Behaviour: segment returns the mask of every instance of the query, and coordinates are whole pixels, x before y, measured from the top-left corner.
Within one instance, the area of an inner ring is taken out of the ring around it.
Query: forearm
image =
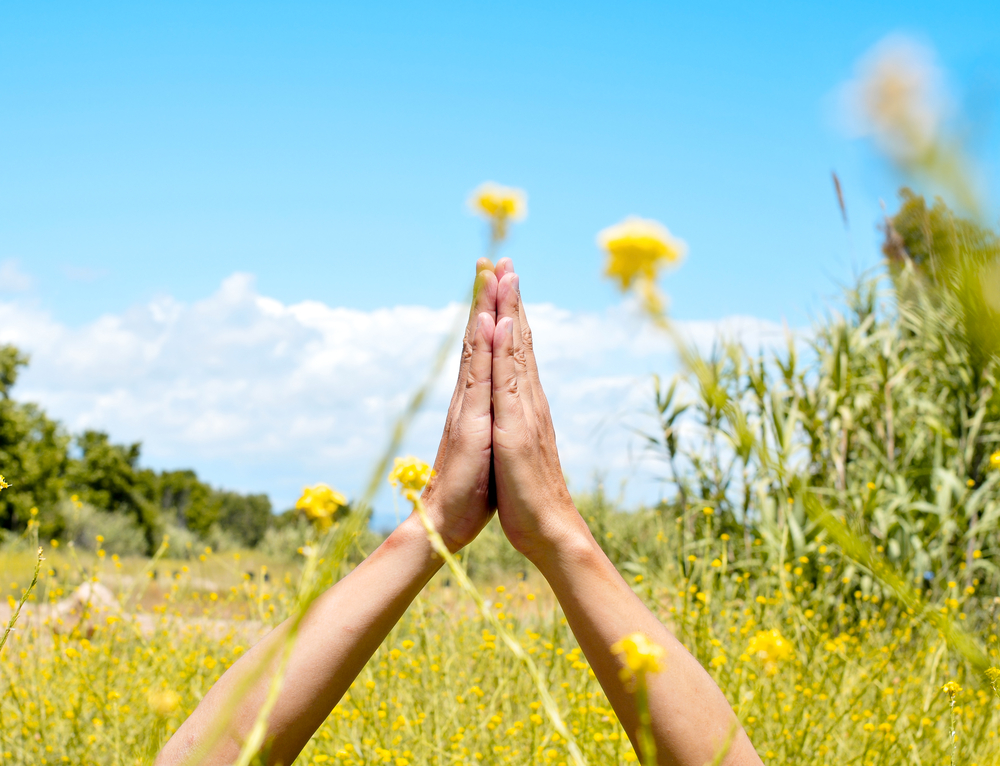
[[[628,634],[640,632],[665,649],[664,670],[647,678],[652,730],[660,763],[697,766],[710,762],[727,739],[731,726],[738,725],[731,707],[718,687],[697,661],[639,599],[619,574],[581,520],[534,561],[551,586],[579,643],[621,722],[638,751],[638,717],[634,698],[619,678],[620,661],[611,653],[611,646]],[[744,731],[739,727],[724,763],[732,766],[761,763]]]
[[[342,696],[411,602],[442,563],[433,552],[418,518],[412,517],[401,524],[372,555],[315,601],[301,623],[276,705],[268,719],[269,762],[290,764]],[[235,759],[264,702],[288,628],[287,621],[272,631],[223,675],[164,748],[157,761],[157,766],[183,763],[187,755],[202,746],[215,721],[233,711],[229,727],[210,757],[198,762],[208,764],[230,763]],[[235,693],[249,673],[258,672],[259,660],[270,652],[275,656],[268,668],[241,699],[234,699]]]

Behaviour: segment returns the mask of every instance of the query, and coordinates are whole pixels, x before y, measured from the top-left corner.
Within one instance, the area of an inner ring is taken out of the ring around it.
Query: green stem
[[[27,600],[38,579],[41,563],[44,559],[43,555],[43,551],[41,547],[37,547],[37,556],[34,570],[33,577],[28,587],[23,593],[19,602],[8,623],[0,640],[0,650],[1,652],[10,633],[13,629],[23,606]],[[37,546],[37,529],[36,527],[35,540]]]
[[[657,766],[656,743],[652,733],[651,718],[648,701],[648,692],[646,683],[645,672],[641,671],[637,674],[635,696],[639,722],[639,740],[641,752],[641,763],[645,766]]]

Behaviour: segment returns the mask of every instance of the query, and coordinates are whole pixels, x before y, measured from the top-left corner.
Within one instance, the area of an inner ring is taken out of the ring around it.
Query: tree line
[[[90,429],[74,436],[36,404],[16,401],[11,395],[21,369],[28,364],[28,356],[11,344],[0,346],[0,471],[11,486],[0,495],[0,533],[23,533],[31,519],[37,520],[43,539],[60,539],[72,531],[74,514],[82,507],[128,519],[141,535],[147,553],[153,551],[169,528],[182,528],[202,540],[221,533],[239,546],[256,547],[273,521],[271,501],[266,494],[245,494],[214,488],[199,478],[194,470],[157,471],[140,466],[141,443],[114,444],[107,433]]]

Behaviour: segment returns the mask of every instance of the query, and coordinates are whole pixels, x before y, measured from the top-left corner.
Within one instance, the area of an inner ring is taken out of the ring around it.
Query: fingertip
[[[497,306],[498,314],[512,314],[516,309],[517,298],[516,281],[517,275],[509,272],[499,279],[497,289]]]
[[[501,321],[502,329],[498,327],[504,340],[509,339],[513,337],[513,318],[509,317],[504,317]]]
[[[494,265],[490,259],[485,257],[480,257],[477,261],[476,269],[477,275],[486,270],[490,271],[494,271],[495,269]]]
[[[488,312],[482,312],[478,314],[477,323],[477,333],[481,332],[484,339],[488,345],[492,345],[495,331],[495,323],[493,315]]]
[[[493,348],[494,352],[498,352],[507,338],[512,336],[511,330],[513,325],[513,320],[509,317],[503,317],[496,322],[493,339]]]
[[[498,278],[502,278],[506,274],[514,272],[514,266],[511,258],[507,257],[503,257],[497,261],[495,270],[497,274]]]
[[[493,271],[488,269],[484,269],[477,274],[474,292],[475,299],[474,303],[474,307],[481,311],[487,309],[495,311],[497,291],[497,279]]]

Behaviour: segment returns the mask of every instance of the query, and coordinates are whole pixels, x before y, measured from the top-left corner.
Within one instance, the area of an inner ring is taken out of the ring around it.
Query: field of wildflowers
[[[710,671],[733,704],[765,762],[835,764],[966,763],[984,765],[1000,761],[1000,703],[995,693],[996,673],[980,674],[932,625],[894,599],[841,587],[848,561],[828,547],[779,565],[737,558],[734,541],[704,525],[698,539],[684,541],[680,523],[659,511],[622,514],[588,498],[579,498],[595,533],[610,542],[621,571]],[[274,566],[207,551],[193,561],[74,559],[57,550],[48,552],[38,583],[0,659],[3,676],[1,757],[4,764],[74,763],[145,764],[227,666],[294,604],[298,566]],[[569,763],[567,744],[544,712],[536,685],[444,570],[411,608],[299,759],[306,764]],[[637,759],[540,577],[528,570],[477,583],[489,610],[533,660],[587,763],[629,763]],[[944,608],[957,619],[977,622],[977,637],[998,666],[997,601],[989,595],[951,583]],[[4,570],[24,579],[3,584],[12,598],[27,586],[34,560],[26,553],[6,554]],[[467,553],[471,559],[503,534],[492,525]],[[83,596],[62,608],[74,592]]]
[[[1000,374],[997,361],[997,304],[978,285],[1000,255],[997,235],[911,195],[885,229],[892,306],[885,308],[874,283],[862,281],[847,301],[847,309],[816,329],[807,363],[792,342],[786,354],[764,361],[731,344],[704,358],[674,332],[657,279],[661,269],[680,261],[686,247],[657,222],[631,218],[600,233],[607,272],[655,324],[677,340],[684,376],[655,392],[659,431],[648,438],[668,466],[674,494],[657,508],[621,512],[598,491],[575,498],[584,518],[630,585],[716,678],[765,763],[990,765],[1000,762],[1000,658],[996,561],[1000,494]],[[299,621],[314,598],[371,548],[363,535],[372,496],[386,476],[422,514],[419,492],[431,470],[417,459],[392,459],[428,388],[425,384],[404,411],[363,497],[353,504],[327,484],[306,489],[297,507],[314,525],[314,536],[294,560],[200,550],[179,559],[166,543],[152,559],[108,556],[97,537],[94,554],[52,542],[39,548],[37,519],[0,551],[6,629],[0,650],[0,764],[150,764],[157,751],[229,665],[279,620]],[[448,562],[401,620],[298,759],[303,764],[625,764],[638,759],[541,576],[507,547],[495,520],[460,557],[439,550]],[[918,102],[919,86],[891,56],[876,64],[862,94],[887,153],[906,170],[937,178],[961,200],[972,194]],[[526,210],[524,193],[489,183],[475,192],[470,203],[488,222],[491,257]],[[644,677],[672,659],[634,634],[614,646],[641,710]],[[681,418],[694,419],[702,439],[693,447],[677,437]]]

